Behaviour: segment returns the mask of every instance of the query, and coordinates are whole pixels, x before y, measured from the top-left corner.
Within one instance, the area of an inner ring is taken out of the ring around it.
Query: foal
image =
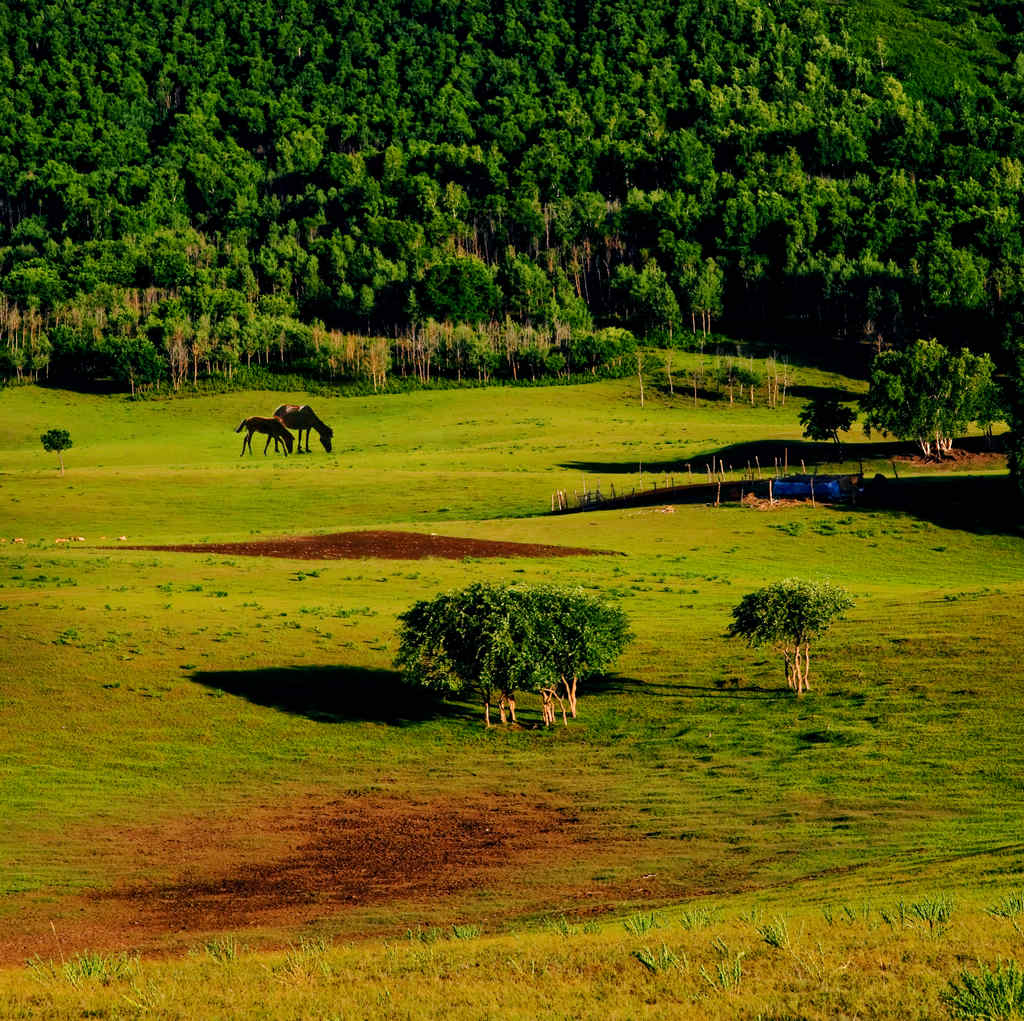
[[[275,440],[275,451],[277,447],[276,441],[280,440],[284,443],[286,456],[293,451],[294,438],[279,417],[250,417],[243,420],[236,429],[236,434],[246,428],[247,433],[243,441],[241,456],[244,456],[247,445],[252,454],[251,440],[254,432],[258,432],[267,436],[264,452],[266,456],[271,440]]]

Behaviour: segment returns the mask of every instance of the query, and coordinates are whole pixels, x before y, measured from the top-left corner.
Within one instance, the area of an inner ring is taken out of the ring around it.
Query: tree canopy
[[[823,634],[833,622],[854,605],[853,600],[844,589],[826,582],[811,582],[795,578],[790,578],[764,587],[746,595],[732,611],[733,620],[729,632],[730,636],[744,638],[750,646],[773,645],[783,653],[787,683],[799,696],[809,689],[810,642]]]
[[[400,616],[399,649],[395,659],[410,684],[442,694],[473,695],[481,700],[488,725],[491,706],[498,703],[503,723],[508,709],[514,721],[516,691],[535,691],[543,694],[545,707],[564,692],[576,717],[577,680],[607,668],[632,638],[623,612],[579,591],[549,586],[520,587],[476,582],[470,586],[420,601]],[[545,708],[545,723],[553,721]]]
[[[72,441],[68,430],[60,428],[53,428],[42,434],[40,438],[43,448],[48,452],[57,452],[61,474],[64,475],[63,451],[72,448]]]
[[[611,324],[665,339],[721,320],[738,335],[775,323],[825,336],[941,337],[948,342],[1015,330],[1024,318],[1021,140],[1024,136],[1024,37],[1009,5],[990,0],[963,10],[936,0],[840,5],[823,0],[545,1],[496,9],[480,0],[434,7],[383,0],[370,10],[349,0],[215,0],[187,17],[161,0],[84,0],[55,9],[42,0],[23,0],[0,13],[0,91],[7,103],[0,138],[0,289],[7,302],[2,334],[6,374],[114,373],[128,385],[151,374],[150,350],[139,349],[136,377],[93,338],[149,340],[170,378],[176,364],[222,371],[257,359],[326,366],[330,334],[390,336],[426,322],[515,323],[546,332],[544,345],[562,346],[556,331]]]
[[[1001,414],[995,408],[994,364],[988,354],[976,355],[964,348],[955,354],[934,340],[920,340],[904,350],[879,352],[872,365],[868,393],[862,402],[865,414],[865,427],[917,442],[924,456],[942,456],[950,451],[955,437],[962,433],[971,421],[984,417],[990,422]]]
[[[813,440],[832,440],[841,454],[842,448],[839,432],[850,430],[858,414],[854,409],[842,406],[837,398],[825,397],[812,400],[801,411],[797,419],[804,428],[803,434]]]

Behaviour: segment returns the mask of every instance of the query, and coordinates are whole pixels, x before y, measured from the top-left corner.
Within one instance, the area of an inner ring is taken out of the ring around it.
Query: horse
[[[287,427],[297,430],[299,441],[298,452],[302,453],[302,434],[305,430],[306,438],[305,452],[309,452],[309,438],[311,429],[315,429],[325,450],[331,453],[332,447],[333,429],[320,420],[309,406],[282,405],[275,410],[274,416],[282,420]]]
[[[274,440],[276,452],[278,440],[284,443],[286,456],[293,450],[294,438],[280,418],[250,417],[243,420],[236,429],[236,434],[246,428],[247,434],[243,440],[241,455],[243,457],[247,446],[252,454],[251,438],[254,432],[258,432],[267,436],[264,452],[266,456],[270,441]]]

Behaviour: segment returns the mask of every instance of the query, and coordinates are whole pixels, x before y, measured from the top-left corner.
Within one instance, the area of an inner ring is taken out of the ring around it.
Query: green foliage
[[[684,953],[682,959],[664,943],[657,951],[647,947],[634,951],[633,956],[649,971],[654,974],[678,970],[688,970],[689,963]]]
[[[464,589],[419,602],[400,616],[399,649],[394,662],[402,669],[407,683],[435,692],[461,695],[472,691],[487,707],[495,702],[495,694],[509,695],[520,689],[533,687],[534,666],[531,622],[524,610],[521,593],[505,585],[476,583]]]
[[[856,420],[858,414],[851,408],[843,407],[836,398],[820,398],[812,401],[799,413],[798,420],[804,428],[803,435],[813,440],[822,441],[832,439],[841,455],[842,446],[839,436],[840,432],[848,431]]]
[[[742,637],[752,648],[768,644],[781,648],[785,660],[787,681],[799,694],[805,690],[809,660],[809,643],[823,634],[833,622],[854,605],[853,600],[845,590],[826,582],[808,582],[794,577],[767,586],[745,596],[732,610],[733,621],[728,632],[731,637]]]
[[[948,989],[942,992],[942,999],[954,1017],[969,1019],[1018,1019],[1024,1016],[1024,969],[1013,960],[1005,962],[999,961],[993,971],[984,963],[980,964],[978,972],[962,971],[958,978],[950,981]]]
[[[434,19],[387,0],[367,12],[349,0],[325,1],[312,18],[307,0],[282,0],[271,17],[239,0],[222,0],[213,16],[183,23],[172,8],[83,0],[64,18],[48,17],[34,0],[9,11],[0,77],[10,101],[0,138],[0,193],[9,213],[0,224],[0,376],[143,388],[160,381],[176,389],[259,363],[319,378],[380,383],[382,372],[452,378],[519,371],[514,356],[536,347],[545,375],[563,371],[550,349],[572,366],[569,338],[606,323],[677,342],[682,329],[706,337],[721,316],[736,335],[761,336],[776,324],[855,342],[866,336],[897,344],[941,326],[946,341],[993,337],[1024,310],[1019,140],[1024,122],[1024,66],[1013,5],[864,0],[856,5],[791,0],[669,5],[642,0],[627,20],[614,0],[583,5],[554,0],[496,12],[483,0],[466,0]],[[465,345],[457,358],[417,346],[429,318],[497,336],[507,323],[548,334],[538,345]]]
[[[767,945],[773,948],[787,950],[790,946],[790,937],[786,920],[782,917],[778,917],[773,921],[756,927],[758,932],[764,940]]]
[[[44,449],[48,452],[57,452],[60,471],[63,476],[64,473],[63,451],[72,448],[72,441],[68,430],[58,428],[54,428],[43,433],[40,438]]]
[[[72,447],[72,441],[68,430],[55,428],[47,431],[41,437],[41,441],[45,450],[49,452],[61,452]]]
[[[863,401],[866,432],[875,429],[917,442],[925,456],[941,456],[951,449],[954,438],[964,431],[971,420],[982,418],[989,424],[999,415],[992,378],[995,366],[988,355],[974,355],[965,348],[955,355],[936,341],[920,340],[904,351],[879,352],[872,364],[868,394]]]
[[[461,695],[473,691],[485,705],[485,713],[498,694],[507,699],[520,690],[535,690],[602,671],[621,653],[631,637],[624,613],[582,593],[550,586],[516,587],[501,584],[475,583],[466,588],[421,601],[400,616],[399,649],[395,659],[410,684],[435,692]]]
[[[77,989],[89,982],[105,986],[117,982],[130,981],[139,971],[139,959],[124,952],[107,954],[91,951],[77,953],[58,965],[52,960],[44,961],[37,955],[28,962],[28,968],[36,980],[45,985],[63,982]]]
[[[576,684],[580,680],[602,672],[616,660],[632,639],[627,618],[623,611],[577,589],[573,590],[546,585],[534,587],[525,592],[525,612],[529,615],[534,651],[539,658],[535,663],[535,685],[556,687],[561,683],[565,688],[573,715],[576,715]]]
[[[733,954],[720,938],[715,945],[720,958],[716,963],[711,974],[701,965],[700,975],[715,992],[732,992],[739,988],[743,977],[742,960],[745,954],[742,950]]]
[[[930,935],[937,938],[945,934],[947,930],[954,906],[951,898],[944,895],[925,898],[910,905],[910,911],[913,916],[926,925]]]
[[[709,927],[717,920],[719,913],[717,909],[704,906],[696,906],[696,907],[684,909],[679,916],[679,924],[686,931],[698,930]]]
[[[661,918],[656,913],[652,912],[646,914],[638,913],[626,919],[623,923],[624,927],[629,934],[638,937],[644,936],[648,932],[653,929],[660,928],[662,924]]]
[[[1018,918],[1024,915],[1024,889],[1018,889],[1004,896],[988,910],[994,916],[1008,919],[1015,923]]]
[[[201,952],[208,956],[213,961],[222,965],[234,964],[238,959],[241,948],[236,938],[231,935],[220,937],[215,937],[206,941],[201,948]]]

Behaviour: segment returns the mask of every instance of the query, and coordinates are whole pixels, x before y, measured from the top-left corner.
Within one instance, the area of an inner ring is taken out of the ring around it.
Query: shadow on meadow
[[[656,698],[728,698],[752,700],[790,700],[795,698],[783,680],[778,687],[773,686],[763,687],[754,683],[740,683],[728,678],[716,680],[710,684],[658,682],[644,681],[635,678],[614,674],[588,677],[581,685],[581,701],[589,695],[611,695],[644,696]]]
[[[855,507],[844,506],[844,510],[855,512],[876,512],[880,510],[907,514],[945,528],[980,534],[1024,535],[1024,505],[1019,492],[1008,475],[948,475],[870,482],[866,487],[863,501]]]
[[[762,440],[700,451],[689,456],[665,460],[642,460],[644,474],[673,474],[678,484],[685,484],[690,466],[696,482],[714,459],[737,471],[746,468],[748,461],[753,469],[759,464],[763,477],[768,478],[773,470],[777,457],[780,467],[787,462],[790,475],[801,470],[801,460],[809,469],[821,464],[836,465],[836,449],[834,443],[799,440]],[[900,441],[843,443],[842,464],[855,467],[858,461],[874,461],[914,455],[913,445]],[[631,460],[605,461],[573,461],[560,464],[560,468],[590,474],[629,474],[637,471],[638,459],[635,455]]]
[[[591,474],[633,474],[641,461],[645,474],[674,474],[678,484],[685,484],[689,465],[695,478],[713,464],[713,459],[736,471],[760,465],[763,478],[767,479],[774,470],[776,458],[780,469],[787,464],[790,475],[801,471],[801,460],[809,470],[823,464],[835,469],[838,463],[836,446],[831,442],[816,442],[799,439],[761,440],[698,451],[689,456],[663,460],[650,460],[633,455],[629,460],[599,461],[580,460],[564,462],[559,465],[563,469]],[[855,469],[859,462],[891,461],[895,459],[915,459],[913,463],[897,464],[898,473],[908,472],[917,464],[918,447],[912,442],[892,439],[860,442],[843,441],[841,464],[849,470]],[[959,456],[1001,456],[1005,448],[1004,439],[1006,434],[998,434],[990,442],[983,436],[960,437],[956,440],[954,449]],[[943,463],[934,463],[937,472],[943,469]]]
[[[403,684],[400,673],[391,670],[337,666],[312,666],[308,667],[283,667],[228,671],[195,671],[191,680],[209,689],[243,698],[252,703],[322,722],[370,721],[402,726],[439,718],[473,718],[468,709],[434,699]]]

